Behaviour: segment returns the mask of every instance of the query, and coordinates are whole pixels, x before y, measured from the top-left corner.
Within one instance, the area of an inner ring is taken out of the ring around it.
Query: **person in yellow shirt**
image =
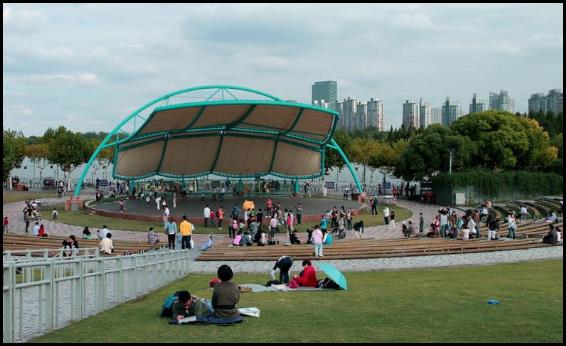
[[[183,214],[183,221],[180,223],[179,228],[182,238],[181,242],[182,248],[183,249],[187,249],[185,248],[191,249],[191,243],[190,245],[192,233],[194,230],[194,226],[187,220],[187,216]]]

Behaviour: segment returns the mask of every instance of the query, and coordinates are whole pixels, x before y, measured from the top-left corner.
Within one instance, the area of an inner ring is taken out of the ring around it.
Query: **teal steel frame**
[[[74,192],[74,197],[78,197],[85,178],[96,158],[104,148],[114,147],[114,161],[112,174],[114,178],[132,181],[140,180],[155,176],[184,180],[188,178],[195,178],[212,174],[232,178],[254,179],[268,175],[294,180],[298,187],[298,179],[309,179],[324,176],[325,151],[327,147],[337,151],[349,170],[359,191],[364,190],[350,162],[342,150],[332,137],[337,123],[338,114],[334,111],[311,105],[284,101],[277,97],[258,90],[238,86],[222,85],[209,85],[183,89],[169,93],[151,101],[136,110],[118,124],[104,139],[96,149],[87,163],[80,177]],[[212,170],[197,173],[190,175],[175,175],[159,172],[159,167],[156,171],[140,176],[123,176],[116,173],[117,159],[119,152],[158,141],[163,141],[163,147],[159,165],[161,167],[165,150],[169,141],[181,138],[194,137],[219,136],[219,133],[213,131],[220,131],[220,144]],[[260,138],[275,140],[274,152],[268,172],[249,174],[230,174],[214,171],[223,140],[227,136]],[[317,174],[298,176],[292,176],[271,172],[277,146],[279,142],[285,143],[321,153],[321,170]],[[263,129],[234,127],[238,124],[242,124],[258,105],[271,105],[293,107],[297,108],[298,112],[289,129],[281,129],[273,128]],[[156,132],[141,134],[146,125],[158,112],[183,107],[202,107],[187,127],[181,130]],[[198,128],[192,128],[207,107],[220,105],[250,105],[250,109],[241,117],[235,121],[221,126]],[[315,133],[303,132],[294,130],[305,109],[309,109],[325,112],[334,115],[330,131],[324,136]],[[172,97],[201,90],[210,90],[214,91],[205,101],[169,104]],[[236,90],[262,96],[268,100],[246,99],[239,99],[229,90]],[[119,131],[133,119],[134,131],[125,138],[118,139]],[[166,105],[156,106],[146,118],[139,114],[163,100]],[[135,129],[137,117],[143,121],[139,129]],[[221,94],[222,100],[210,100],[219,93]],[[135,143],[128,145],[130,141],[145,140],[141,143]],[[233,98],[228,100],[224,99],[225,93]],[[115,135],[117,140],[110,141]]]

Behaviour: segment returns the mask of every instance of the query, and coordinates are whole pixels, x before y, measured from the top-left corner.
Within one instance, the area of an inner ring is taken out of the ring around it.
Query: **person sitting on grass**
[[[195,296],[193,296],[187,291],[180,291],[176,299],[171,308],[173,320],[179,321],[183,319],[191,316],[202,317],[207,317],[213,314],[213,310],[211,304]]]
[[[316,288],[318,285],[318,281],[316,277],[316,271],[310,260],[303,260],[302,265],[304,269],[300,273],[299,275],[294,275],[292,280],[290,281],[288,285],[290,288],[305,287],[312,287]]]
[[[295,230],[293,230],[290,236],[290,242],[291,244],[295,244],[300,245],[301,243],[301,242],[297,235],[297,231]]]
[[[221,265],[217,271],[217,276],[222,281],[214,285],[212,296],[212,306],[214,310],[214,314],[209,317],[209,322],[216,323],[231,323],[239,321],[242,319],[237,308],[240,298],[240,292],[239,288],[232,280],[234,274],[231,268],[227,265]]]
[[[85,226],[82,232],[82,238],[86,240],[90,240],[92,239],[92,235],[91,231],[90,231],[88,226]]]

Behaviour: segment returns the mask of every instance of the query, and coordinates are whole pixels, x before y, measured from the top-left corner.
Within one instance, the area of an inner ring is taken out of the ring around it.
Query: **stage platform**
[[[174,209],[171,197],[166,200],[171,214],[176,220],[180,220],[186,214],[191,221],[199,225],[204,224],[203,211],[206,205],[216,211],[221,205],[224,210],[225,220],[229,218],[232,208],[236,203],[242,210],[242,204],[246,199],[254,202],[257,211],[261,207],[265,212],[267,196],[256,197],[226,196],[224,201],[214,200],[207,196],[203,201],[200,197],[188,197],[178,200]],[[127,199],[125,206],[125,213],[121,215],[118,200],[87,203],[86,210],[94,213],[105,216],[145,221],[162,221],[163,209],[157,210],[155,199],[146,204],[145,200],[137,200]],[[357,201],[321,197],[313,198],[273,196],[272,200],[275,207],[279,201],[282,209],[290,209],[294,212],[299,202],[303,208],[303,221],[318,221],[323,213],[335,206],[339,209],[344,206],[346,210],[350,207],[355,215],[363,205]],[[243,209],[239,216],[243,218]],[[264,222],[269,221],[264,218]]]

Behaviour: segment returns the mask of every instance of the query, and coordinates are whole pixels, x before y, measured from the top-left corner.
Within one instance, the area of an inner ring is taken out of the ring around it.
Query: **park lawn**
[[[58,195],[56,191],[3,191],[3,204],[29,200],[31,199],[52,198],[58,198]]]
[[[261,318],[248,317],[242,324],[226,327],[207,325],[167,325],[168,320],[159,317],[160,307],[165,297],[175,291],[185,289],[198,296],[210,298],[212,293],[207,284],[213,275],[190,275],[186,278],[141,298],[32,340],[36,342],[311,342],[563,342],[563,260],[543,261],[473,267],[344,273],[348,280],[348,291],[261,293],[241,293],[240,307],[258,307],[261,311]],[[265,263],[266,275],[235,274],[235,283],[266,283],[271,263]],[[489,305],[487,301],[491,298],[499,299],[500,305]]]
[[[109,229],[147,232],[151,226],[156,230],[163,229],[163,224],[160,222],[142,221],[112,218],[94,214],[89,214],[82,211],[65,211],[63,205],[58,205],[59,217],[59,222],[83,227],[87,225],[91,228],[100,228],[104,225],[107,225]],[[354,216],[354,223],[363,219],[365,228],[384,224],[383,211],[378,211],[379,215],[373,215],[366,213]],[[397,206],[389,208],[395,210],[397,222],[410,218],[413,213],[408,209]],[[195,234],[209,234],[211,229],[216,233],[227,233],[226,222],[225,218],[223,231],[219,232],[219,230],[211,228],[207,229],[196,224]],[[295,225],[295,229],[299,232],[304,232],[307,228],[312,227],[319,222],[306,222],[299,225]],[[44,216],[50,218],[50,211],[54,207],[45,207]],[[264,225],[264,229],[268,226]]]

